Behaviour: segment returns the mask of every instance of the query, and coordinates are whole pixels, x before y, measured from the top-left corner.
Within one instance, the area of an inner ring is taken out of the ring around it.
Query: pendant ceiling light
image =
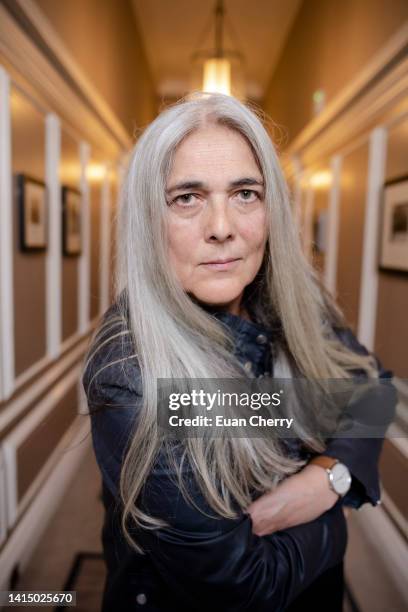
[[[243,59],[241,54],[235,50],[225,48],[224,43],[225,11],[223,0],[217,0],[214,11],[214,16],[211,20],[210,26],[214,28],[214,47],[210,50],[199,50],[194,53],[192,57],[193,64],[192,87],[195,90],[199,90],[210,93],[217,92],[235,96],[242,99],[245,97],[244,89],[243,70]],[[205,30],[205,37],[209,33]]]

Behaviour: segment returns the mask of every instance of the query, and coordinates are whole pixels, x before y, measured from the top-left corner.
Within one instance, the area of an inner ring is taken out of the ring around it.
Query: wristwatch
[[[350,472],[346,466],[337,459],[324,455],[320,455],[311,459],[309,463],[323,467],[327,471],[329,482],[329,487],[342,498],[350,490],[352,479]]]

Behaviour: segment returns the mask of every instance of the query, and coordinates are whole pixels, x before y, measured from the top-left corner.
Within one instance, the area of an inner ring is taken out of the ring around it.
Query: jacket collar
[[[265,344],[273,339],[274,333],[264,325],[257,322],[251,321],[243,317],[224,311],[219,310],[212,313],[212,315],[230,329],[234,336],[240,337],[247,342],[254,342],[258,344]],[[264,335],[266,342],[259,337]]]
[[[250,376],[261,376],[267,373],[270,374],[273,367],[271,360],[271,341],[275,335],[273,331],[264,325],[224,311],[217,311],[210,313],[227,328],[233,337],[235,346],[234,353],[244,366]]]

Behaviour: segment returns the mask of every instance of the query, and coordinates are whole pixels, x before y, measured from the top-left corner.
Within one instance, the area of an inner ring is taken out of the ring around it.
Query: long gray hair
[[[333,324],[342,324],[342,315],[320,284],[314,270],[303,255],[297,229],[293,221],[288,191],[273,144],[257,112],[232,97],[219,94],[194,94],[162,112],[146,129],[133,149],[122,189],[118,217],[118,243],[115,294],[121,309],[124,333],[130,336],[140,369],[142,393],[138,410],[138,424],[133,434],[121,471],[120,490],[123,503],[122,528],[130,545],[143,552],[127,529],[128,518],[144,528],[156,528],[167,523],[144,512],[138,504],[141,489],[165,444],[157,429],[157,379],[220,378],[244,376],[242,368],[232,351],[232,342],[224,327],[185,292],[168,263],[166,223],[167,207],[165,196],[166,181],[177,146],[193,131],[210,124],[220,124],[240,133],[249,144],[263,176],[269,233],[262,267],[245,293],[260,321],[281,330],[275,372],[296,371],[302,376],[317,379],[350,377],[352,368],[362,368],[370,375],[377,375],[372,360],[351,352],[336,339],[332,331]],[[299,470],[303,462],[286,455],[278,444],[266,438],[219,436],[184,440],[182,457],[193,466],[196,479],[209,505],[223,517],[236,517],[233,500],[243,509],[251,503],[251,491],[263,492],[271,489],[283,478]],[[173,456],[169,445],[167,451],[184,494],[181,462]],[[324,448],[321,439],[306,441],[310,448],[320,453]]]

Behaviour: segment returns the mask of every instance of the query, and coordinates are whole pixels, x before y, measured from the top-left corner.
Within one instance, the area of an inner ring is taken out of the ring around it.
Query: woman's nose
[[[211,201],[206,211],[206,216],[204,221],[205,239],[212,242],[217,241],[221,242],[231,238],[234,234],[232,212],[228,206],[228,198]]]

